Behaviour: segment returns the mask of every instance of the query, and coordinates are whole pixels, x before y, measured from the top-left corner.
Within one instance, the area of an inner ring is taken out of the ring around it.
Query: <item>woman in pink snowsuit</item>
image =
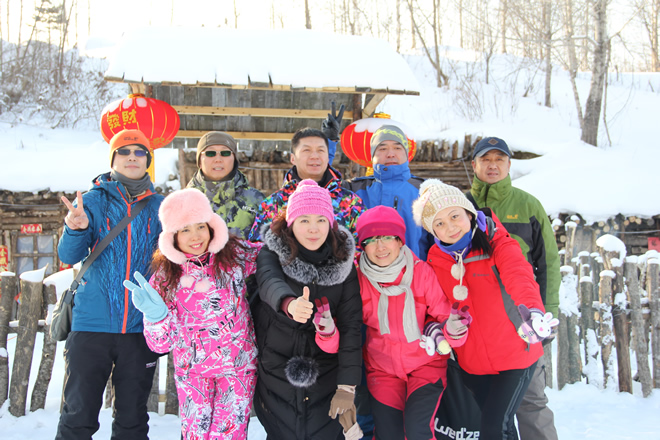
[[[245,439],[256,381],[256,360],[257,352],[252,321],[247,300],[245,279],[256,271],[256,257],[262,245],[243,241],[229,234],[225,222],[212,211],[208,199],[198,189],[185,189],[171,193],[160,206],[159,215],[163,230],[159,238],[159,249],[154,255],[154,274],[148,283],[138,272],[135,276],[141,286],[125,281],[126,287],[132,290],[134,305],[144,313],[144,332],[149,348],[161,354],[172,350],[183,435],[184,440],[211,439]]]

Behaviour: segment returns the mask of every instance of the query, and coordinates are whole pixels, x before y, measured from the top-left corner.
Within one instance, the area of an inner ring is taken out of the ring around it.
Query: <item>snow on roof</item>
[[[351,88],[412,94],[418,94],[421,88],[408,64],[386,41],[369,37],[341,35],[309,30],[243,30],[212,28],[162,27],[146,27],[125,33],[112,57],[104,78],[109,80],[137,83],[170,83],[187,85],[208,84],[243,86],[258,84],[296,88]]]

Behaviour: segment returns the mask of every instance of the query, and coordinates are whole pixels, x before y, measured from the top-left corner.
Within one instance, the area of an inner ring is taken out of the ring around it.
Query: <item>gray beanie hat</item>
[[[196,161],[199,168],[201,154],[210,146],[217,145],[223,145],[229,148],[232,152],[234,154],[235,162],[238,163],[237,152],[237,145],[235,139],[230,135],[224,132],[212,131],[203,135],[200,139],[197,145]]]
[[[384,141],[391,140],[400,143],[405,149],[407,154],[409,151],[409,147],[407,138],[403,131],[399,127],[392,125],[383,125],[375,131],[370,142],[371,152],[371,156],[373,159],[377,146]]]

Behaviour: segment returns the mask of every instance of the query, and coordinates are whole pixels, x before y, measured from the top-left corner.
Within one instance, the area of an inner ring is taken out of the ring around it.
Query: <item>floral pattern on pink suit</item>
[[[166,302],[169,310],[165,319],[156,324],[145,320],[144,333],[149,346],[154,352],[165,353],[172,350],[183,435],[186,440],[209,439],[245,439],[256,379],[256,362],[257,352],[253,325],[247,300],[245,279],[256,272],[256,257],[262,245],[258,243],[242,242],[249,250],[239,252],[238,258],[243,264],[224,269],[224,279],[215,279],[211,271],[215,256],[211,255],[207,264],[201,266],[195,256],[181,266],[183,272],[173,301]],[[150,284],[157,287],[159,273],[151,277]]]

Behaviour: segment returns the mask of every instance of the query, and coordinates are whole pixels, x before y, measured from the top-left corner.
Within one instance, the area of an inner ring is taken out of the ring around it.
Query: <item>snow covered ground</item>
[[[547,389],[550,405],[555,414],[555,422],[560,440],[582,440],[586,439],[609,440],[647,440],[660,439],[660,427],[656,418],[660,411],[660,392],[655,391],[650,397],[645,399],[641,397],[641,388],[638,382],[634,384],[634,395],[619,393],[613,389],[602,390],[584,383],[565,386],[564,390]],[[45,409],[30,413],[24,417],[17,418],[8,413],[8,401],[0,409],[0,437],[4,440],[50,440],[54,438],[59,417],[59,409],[64,371],[64,363],[61,354],[64,347],[64,342],[58,344],[58,349],[53,374],[48,393]],[[156,440],[178,440],[180,425],[178,417],[171,415],[161,415],[150,413],[150,438]],[[103,409],[100,416],[101,427],[93,439],[109,439],[111,431],[112,414],[110,409]],[[248,440],[263,440],[267,437],[257,418],[252,418],[249,428]],[[38,353],[41,349],[43,336],[38,334],[36,348]],[[9,342],[9,353],[14,353],[15,335]],[[32,364],[32,377],[36,377],[38,362]],[[28,393],[28,403],[31,395],[31,388]]]

